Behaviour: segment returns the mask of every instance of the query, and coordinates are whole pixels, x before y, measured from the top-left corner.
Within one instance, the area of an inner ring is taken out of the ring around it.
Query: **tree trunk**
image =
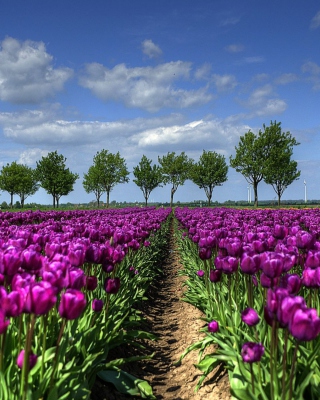
[[[10,207],[12,210],[13,206],[13,193],[10,193],[11,198]]]
[[[173,199],[175,191],[173,187],[171,190],[170,205],[171,209],[173,205]]]
[[[20,199],[21,203],[21,207],[24,208],[25,197],[23,194]]]
[[[281,201],[281,196],[279,192],[278,194],[278,207],[280,207]]]
[[[106,202],[107,200],[106,208],[109,208],[109,199],[110,191],[105,192],[107,193],[107,195]]]
[[[59,198],[57,198],[56,201],[56,207],[59,208]]]
[[[254,182],[253,184],[254,194],[254,207],[258,207],[258,183]]]
[[[97,198],[97,206],[99,209],[100,201],[99,197],[97,197]]]
[[[53,194],[53,208],[55,208],[56,204],[55,194],[54,196]]]
[[[148,197],[145,197],[145,205],[147,208]]]

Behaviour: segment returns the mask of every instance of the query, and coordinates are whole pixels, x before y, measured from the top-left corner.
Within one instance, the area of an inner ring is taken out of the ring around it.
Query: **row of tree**
[[[234,157],[230,156],[230,165],[243,175],[249,184],[253,185],[255,206],[258,206],[258,185],[263,179],[267,184],[271,184],[278,196],[278,204],[280,205],[281,197],[285,189],[295,180],[299,178],[301,172],[297,170],[297,162],[292,159],[293,147],[299,144],[289,132],[282,132],[281,123],[271,122],[269,127],[263,126],[263,131],[259,131],[257,135],[250,131],[240,138],[239,144],[235,147],[236,153]],[[188,179],[195,183],[199,188],[204,190],[210,206],[214,187],[220,186],[227,180],[228,168],[225,157],[213,151],[204,150],[197,163],[183,152],[179,154],[172,152],[158,158],[159,165],[152,165],[152,161],[143,155],[138,165],[133,168],[134,182],[141,190],[147,205],[150,194],[156,188],[167,184],[171,185],[170,205],[172,206],[175,192]],[[27,166],[14,162],[3,167],[0,173],[0,189],[10,194],[12,207],[14,193],[20,196],[22,208],[26,198],[36,192],[41,187],[53,197],[53,207],[59,206],[60,197],[70,193],[79,175],[70,171],[66,166],[66,158],[55,151],[50,153],[38,162],[35,171]],[[106,192],[106,202],[108,208],[109,204],[110,193],[117,184],[129,182],[129,172],[126,165],[125,159],[121,157],[119,151],[115,154],[103,149],[94,156],[92,165],[84,175],[83,186],[87,193],[94,193],[99,207],[101,195]]]

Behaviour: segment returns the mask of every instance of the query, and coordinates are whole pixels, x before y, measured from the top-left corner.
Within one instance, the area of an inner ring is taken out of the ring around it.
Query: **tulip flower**
[[[256,311],[252,308],[249,307],[247,308],[241,312],[241,318],[243,322],[249,326],[254,326],[258,324],[260,320],[260,318]]]
[[[92,291],[96,289],[98,284],[98,280],[96,276],[87,276],[86,279],[86,286],[87,290]]]
[[[29,364],[28,369],[29,371],[36,365],[38,357],[34,354],[31,352],[29,355]],[[21,351],[18,356],[16,361],[17,365],[21,370],[23,367],[24,360],[25,350],[21,350]]]
[[[43,315],[53,308],[57,300],[56,294],[55,290],[49,282],[43,281],[39,281],[41,282],[36,282],[30,285],[29,290],[27,291],[25,304],[24,307],[24,311],[28,313],[32,313],[36,315]]]
[[[212,333],[214,333],[218,332],[219,328],[219,325],[217,321],[215,320],[214,320],[208,323],[208,331]]]
[[[317,313],[316,309],[307,308],[303,307],[305,308],[300,308],[296,310],[292,316],[291,320],[289,322],[289,330],[292,335],[297,339],[301,341],[310,341],[315,339],[319,335],[320,331],[320,319]]]
[[[206,273],[202,270],[198,270],[197,273],[197,274],[201,279],[204,275]]]
[[[244,343],[242,347],[241,354],[242,358],[245,363],[250,363],[259,362],[261,359],[263,355],[265,350],[263,345],[261,343],[247,342],[245,343]]]
[[[69,289],[61,295],[61,299],[58,311],[61,317],[69,320],[73,320],[79,317],[85,308],[86,306],[86,301],[84,293],[80,291],[73,289]]]
[[[210,272],[209,277],[210,281],[216,283],[220,281],[221,279],[222,272],[219,270],[211,269]]]
[[[96,312],[101,312],[103,308],[103,300],[98,299],[94,299],[92,302],[92,310]]]
[[[104,284],[105,291],[110,294],[115,294],[119,291],[120,285],[120,279],[116,277],[117,278],[113,278],[107,277]]]

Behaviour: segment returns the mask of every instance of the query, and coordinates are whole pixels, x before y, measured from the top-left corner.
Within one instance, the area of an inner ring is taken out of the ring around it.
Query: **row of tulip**
[[[141,208],[111,211],[30,212],[16,214],[0,213],[0,397],[4,400],[27,399],[87,399],[98,373],[106,380],[115,380],[120,390],[122,377],[120,367],[123,363],[140,358],[135,356],[128,359],[108,359],[110,350],[125,343],[133,343],[140,338],[155,339],[151,334],[139,330],[140,314],[135,306],[144,299],[146,289],[158,272],[156,266],[166,239],[170,209]],[[138,382],[142,392],[153,399],[152,390],[146,382]],[[126,387],[133,393],[139,392],[132,377],[133,387]]]
[[[228,369],[232,396],[239,399],[289,400],[294,399],[320,399],[320,320],[319,316],[320,258],[320,213],[319,209],[299,210],[241,210],[219,209],[189,209],[177,208],[174,213],[179,222],[179,240],[184,271],[189,277],[185,300],[198,307],[206,315],[205,338],[189,347],[182,356],[195,349],[199,349],[199,362],[196,366],[204,373],[197,387],[201,385],[207,375],[223,361]],[[214,353],[203,355],[206,348],[213,343],[219,346]]]

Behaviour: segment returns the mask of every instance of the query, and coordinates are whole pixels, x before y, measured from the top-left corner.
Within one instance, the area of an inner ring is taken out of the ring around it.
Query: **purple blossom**
[[[97,299],[93,299],[92,304],[92,310],[96,312],[101,312],[103,308],[103,300]]]
[[[80,291],[73,289],[69,289],[61,295],[61,299],[58,311],[61,317],[69,320],[73,320],[79,317],[84,310],[86,306],[86,301],[84,293]]]
[[[301,341],[310,341],[315,339],[319,335],[320,331],[320,319],[318,316],[316,309],[306,308],[298,308],[293,314],[289,322],[289,330],[292,335],[297,339]]]
[[[115,294],[119,291],[120,287],[120,280],[118,277],[114,278],[107,277],[104,284],[105,291],[110,294]]]
[[[243,322],[249,326],[254,326],[258,324],[260,320],[260,318],[257,312],[252,308],[249,307],[247,308],[241,312],[241,318]]]
[[[29,365],[28,367],[29,371],[36,365],[38,357],[32,352],[30,352],[29,357]],[[23,368],[25,352],[25,350],[21,350],[21,351],[18,356],[16,362],[18,367],[21,369]]]
[[[212,333],[215,333],[219,331],[219,325],[217,321],[216,320],[212,320],[212,321],[208,323],[208,331]]]
[[[259,362],[261,359],[263,355],[265,350],[263,345],[261,343],[247,342],[245,343],[244,343],[242,347],[241,354],[242,358],[245,363],[250,363]]]

